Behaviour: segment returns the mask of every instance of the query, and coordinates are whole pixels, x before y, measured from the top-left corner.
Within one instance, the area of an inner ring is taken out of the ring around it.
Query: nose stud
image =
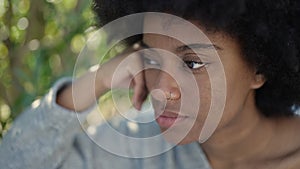
[[[174,96],[175,97],[174,93],[173,95],[170,91],[168,92],[166,92],[166,99],[169,100],[175,100]]]

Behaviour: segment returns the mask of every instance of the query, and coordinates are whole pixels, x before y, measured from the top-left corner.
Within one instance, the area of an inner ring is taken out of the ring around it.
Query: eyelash
[[[192,60],[187,60],[189,59],[182,61],[184,62],[183,67],[187,68],[193,71],[198,71],[207,66],[209,64],[205,63],[204,63],[200,61],[200,62]],[[147,65],[158,66],[160,65],[157,61],[150,59],[146,57],[144,57],[144,63],[149,64]],[[199,64],[197,68],[192,68],[188,65],[191,64]]]
[[[207,64],[200,61],[200,62],[195,61],[191,60],[192,61],[186,60],[188,61],[183,61],[185,62],[184,66],[185,66],[192,70],[197,70],[202,68],[206,66]],[[188,65],[190,64],[198,64],[198,67],[196,68],[192,68]]]

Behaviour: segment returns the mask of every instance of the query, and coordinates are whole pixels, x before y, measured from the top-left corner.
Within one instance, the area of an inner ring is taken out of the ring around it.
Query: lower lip
[[[160,127],[169,128],[174,125],[178,124],[178,123],[183,121],[183,120],[187,118],[185,117],[180,117],[182,116],[176,117],[160,116],[159,115],[156,119],[156,120]]]

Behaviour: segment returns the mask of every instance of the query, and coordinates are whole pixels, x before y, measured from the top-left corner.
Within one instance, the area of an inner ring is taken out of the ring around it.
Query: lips
[[[174,105],[176,104],[171,105],[171,103],[167,103],[161,102],[152,97],[152,105],[155,111],[155,115],[156,121],[161,128],[169,128],[173,126],[178,125],[187,118],[189,117],[181,114],[171,110],[179,110],[178,106],[179,106],[178,104]]]
[[[168,128],[174,125],[176,125],[183,121],[183,120],[187,118],[187,116],[179,115],[179,113],[176,113],[168,111],[164,111],[163,113],[156,116],[156,120],[160,127]]]

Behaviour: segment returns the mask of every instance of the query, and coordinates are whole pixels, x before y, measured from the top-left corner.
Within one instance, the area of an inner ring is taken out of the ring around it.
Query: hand
[[[134,94],[132,100],[134,107],[140,111],[142,104],[145,100],[148,94],[148,92],[145,86],[143,66],[142,60],[139,54],[138,49],[129,48],[124,52],[113,58],[104,64],[99,66],[98,70],[91,72],[87,73],[62,90],[57,97],[57,103],[66,108],[77,111],[81,111],[86,109],[96,102],[95,100],[109,90],[113,88],[133,88]]]
[[[129,88],[133,88],[134,94],[133,93],[132,103],[136,109],[140,110],[142,105],[146,98],[148,94],[147,88],[146,88],[145,84],[143,66],[143,62],[140,55],[139,49],[134,49],[130,48],[123,53],[115,57],[106,63],[100,66],[100,67],[97,71],[96,88],[99,86],[105,89],[110,89],[123,88],[127,89]],[[103,94],[101,89],[96,89],[96,92],[97,96],[101,96]]]

